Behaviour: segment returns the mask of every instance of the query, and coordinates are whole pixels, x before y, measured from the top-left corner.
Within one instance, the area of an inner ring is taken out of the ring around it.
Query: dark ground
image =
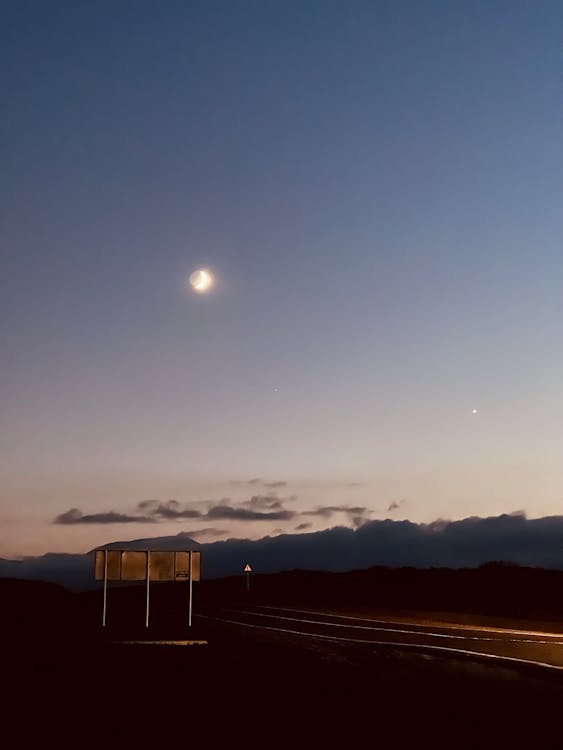
[[[392,648],[380,650],[236,628],[195,618],[191,638],[208,640],[208,646],[140,646],[116,644],[112,641],[148,637],[144,627],[144,593],[142,587],[111,589],[106,634],[100,629],[101,593],[72,594],[54,585],[5,579],[0,582],[3,605],[1,653],[2,683],[6,689],[2,725],[13,727],[22,746],[55,740],[58,745],[119,747],[123,742],[148,743],[150,739],[177,743],[204,742],[212,747],[227,741],[236,746],[338,744],[360,740],[376,744],[389,737],[399,747],[413,744],[451,746],[471,736],[480,737],[480,747],[501,747],[520,742],[531,731],[536,747],[543,732],[559,727],[563,713],[563,678],[558,674],[521,670],[462,659],[405,652]],[[324,606],[331,597],[344,598],[343,592],[333,585],[311,587],[313,574],[294,573],[252,580],[251,599],[284,602],[288,596]],[[150,639],[186,637],[184,587],[163,585],[153,587]],[[194,584],[196,615],[241,594],[241,579]],[[532,613],[556,624],[559,612],[536,606]],[[513,616],[525,614],[505,597],[506,608]],[[360,602],[348,596],[348,605],[360,606],[367,595],[364,585]],[[497,594],[495,609],[502,608]],[[502,739],[493,743],[493,732]]]

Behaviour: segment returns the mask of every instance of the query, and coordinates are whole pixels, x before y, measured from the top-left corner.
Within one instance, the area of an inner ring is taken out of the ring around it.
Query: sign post
[[[107,583],[108,579],[107,572],[108,574],[107,565],[107,548],[104,551],[104,572],[103,595],[103,609],[102,626],[105,627],[106,625],[107,597]]]
[[[146,558],[146,608],[145,627],[148,628],[149,626],[149,618],[150,596],[150,551],[147,551]]]
[[[188,622],[188,627],[192,627],[192,604],[193,592],[192,583],[193,579],[192,558],[192,551],[189,551],[189,599]]]
[[[251,565],[247,564],[246,565],[244,569],[244,573],[246,574],[246,590],[250,592],[250,574],[252,571]]]

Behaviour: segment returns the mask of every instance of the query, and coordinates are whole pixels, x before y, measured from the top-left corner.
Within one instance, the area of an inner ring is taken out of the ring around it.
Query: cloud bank
[[[175,500],[164,502],[153,500],[146,500],[139,503],[133,513],[125,513],[112,510],[107,512],[92,514],[86,514],[78,508],[72,508],[54,518],[53,523],[59,525],[157,523],[164,521],[190,519],[217,521],[217,520],[250,522],[259,521],[291,521],[300,517],[315,517],[327,520],[336,514],[343,514],[355,529],[367,521],[373,511],[364,506],[349,506],[345,505],[319,506],[315,509],[303,511],[294,511],[286,508],[284,502],[295,500],[295,496],[288,498],[280,498],[274,494],[255,494],[250,499],[235,504],[228,497],[216,502],[209,502],[205,511],[191,506],[182,506]]]
[[[190,519],[209,520],[264,521],[291,521],[298,513],[286,509],[283,504],[283,500],[273,495],[254,495],[248,500],[235,505],[227,498],[215,503],[208,503],[206,511],[188,506],[182,506],[175,500],[164,502],[149,500],[139,502],[134,513],[126,513],[111,511],[93,514],[85,514],[78,508],[72,508],[54,518],[52,523],[60,525],[158,523],[164,521]]]
[[[127,523],[153,522],[153,518],[148,516],[129,515],[112,511],[94,514],[83,514],[81,510],[77,508],[71,508],[66,512],[61,514],[55,518],[54,523],[62,525],[89,524],[104,524]]]
[[[520,565],[563,569],[563,515],[528,520],[522,513],[486,518],[472,517],[457,521],[438,521],[428,524],[419,524],[408,521],[382,520],[368,521],[356,529],[337,527],[313,533],[296,533],[267,537],[256,541],[236,539],[201,544],[203,576],[209,578],[239,574],[244,563],[249,562],[258,574],[293,569],[341,571],[365,568],[377,565],[427,567],[474,567],[490,561],[505,561]],[[89,555],[49,555],[18,561],[0,560],[0,575],[53,581],[79,588],[92,587],[92,561]],[[182,531],[179,535],[116,543],[116,546],[179,549],[191,546],[194,542]]]

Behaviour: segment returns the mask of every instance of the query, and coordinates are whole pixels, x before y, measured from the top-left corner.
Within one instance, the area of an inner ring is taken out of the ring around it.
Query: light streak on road
[[[388,624],[417,627],[436,627],[456,630],[493,632],[501,634],[521,635],[536,636],[545,638],[560,639],[563,644],[563,632],[558,633],[545,631],[517,629],[488,626],[483,626],[430,622],[427,623],[423,622],[418,623],[401,620],[387,619],[366,618],[341,614],[323,612],[316,610],[308,610],[278,607],[274,607],[266,605],[259,605],[261,609],[270,609],[275,611],[294,612],[305,614],[366,622],[371,622],[381,624]]]
[[[547,633],[540,631],[457,625],[436,624],[410,623],[357,617],[307,610],[258,606],[262,612],[245,609],[222,608],[216,613],[198,616],[210,621],[268,632],[273,632],[337,643],[379,647],[396,648],[412,651],[449,654],[511,664],[531,665],[557,671],[563,671],[563,634]],[[335,629],[343,631],[378,634],[376,639],[337,635]],[[437,645],[435,639],[448,639],[448,645]],[[472,643],[481,644],[480,650],[472,647]],[[254,618],[260,618],[262,622],[248,622]],[[291,614],[309,615],[311,617],[296,617]],[[294,627],[282,627],[286,623],[292,623]],[[333,622],[339,618],[349,622]],[[382,640],[383,634],[388,635],[388,639]],[[319,632],[322,628],[330,632]],[[271,620],[268,625],[263,620]],[[450,630],[458,632],[443,632]]]
[[[379,631],[403,634],[419,635],[429,637],[463,640],[489,641],[498,642],[543,644],[554,645],[553,641],[547,640],[516,638],[495,638],[487,636],[478,636],[458,635],[428,631],[402,629],[387,627],[353,625],[340,623],[325,622],[320,620],[313,620],[261,613],[252,612],[243,610],[228,610],[243,615],[289,621],[298,623],[322,625],[328,627],[334,627],[372,631]],[[519,631],[502,631],[502,633],[512,634]],[[562,639],[560,644],[554,644],[563,646],[563,635],[557,636]],[[479,628],[471,628],[471,631],[476,632]],[[336,615],[330,615],[328,616],[340,617]]]

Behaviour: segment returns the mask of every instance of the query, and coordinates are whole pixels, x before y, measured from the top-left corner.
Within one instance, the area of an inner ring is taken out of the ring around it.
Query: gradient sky
[[[3,1],[0,34],[1,141],[0,202],[0,556],[86,550],[107,541],[206,529],[200,539],[268,534],[351,522],[345,510],[303,518],[298,513],[320,507],[363,506],[365,518],[451,519],[523,510],[531,517],[561,512],[563,496],[563,283],[562,136],[563,7],[559,1],[341,0],[107,2]],[[182,508],[241,507],[253,496],[277,498],[296,513],[291,521],[186,519],[143,523],[52,523],[56,516],[76,507],[84,514],[133,513],[141,501],[176,499]],[[191,294],[184,285],[189,272],[202,265],[213,269],[218,283],[206,297]]]

